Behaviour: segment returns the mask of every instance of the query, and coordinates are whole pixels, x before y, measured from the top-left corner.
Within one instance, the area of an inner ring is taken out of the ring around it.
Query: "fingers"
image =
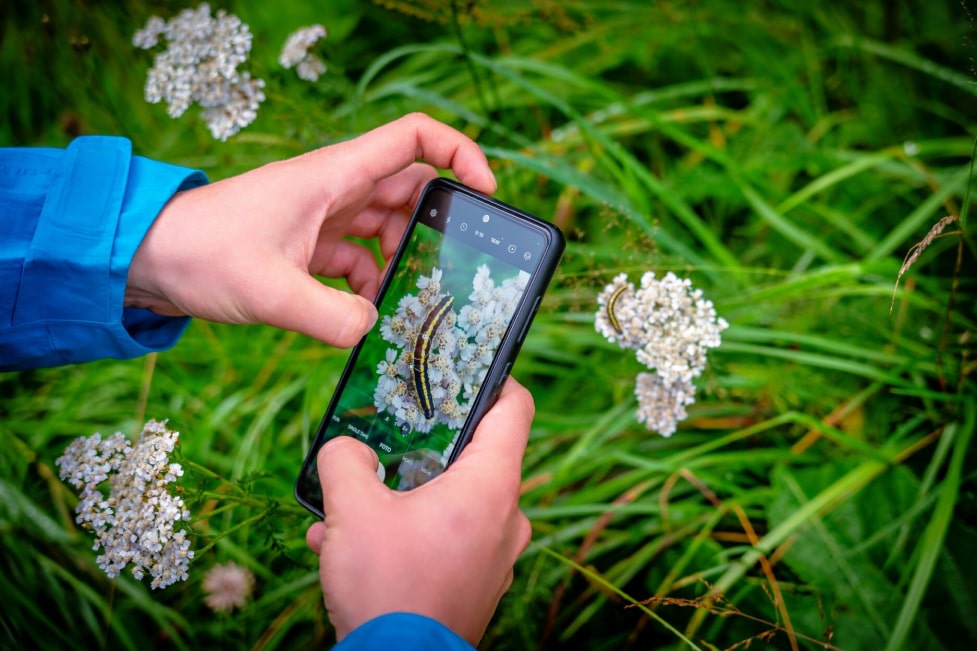
[[[456,465],[463,463],[468,456],[478,456],[477,465],[489,472],[497,473],[501,470],[517,474],[521,473],[521,464],[528,440],[529,433],[535,409],[532,394],[511,377],[508,378],[496,403],[483,417],[474,434],[471,442],[459,456]]]
[[[346,175],[351,183],[373,185],[421,160],[439,168],[451,169],[460,181],[484,193],[490,194],[496,190],[496,182],[484,154],[475,142],[449,126],[422,114],[411,114],[373,130],[356,139],[335,145],[334,154],[344,159],[350,169],[358,170],[359,174]]]
[[[345,278],[351,290],[369,300],[374,300],[381,281],[381,271],[373,251],[357,243],[347,240],[339,240],[338,242],[318,243],[309,268],[311,274],[333,278]]]
[[[416,160],[422,160],[436,167],[452,170],[462,183],[488,194],[494,193],[497,185],[484,154],[476,143],[451,127],[419,112],[402,117],[365,135],[369,137],[367,147],[377,147],[373,152],[382,160],[388,160],[392,164],[398,164],[399,169]],[[413,150],[413,159],[406,161],[401,157]],[[389,172],[374,176],[375,180],[388,176]]]
[[[407,226],[410,216],[418,202],[422,192],[427,183],[438,176],[437,171],[428,164],[416,163],[392,176],[379,181],[373,191],[368,204],[355,218],[350,225],[347,234],[361,239],[378,238],[382,255],[388,259],[395,251]]]
[[[381,209],[371,213],[361,214],[351,228],[350,234],[362,238],[375,236],[390,216],[390,212],[401,212],[405,218],[411,213],[427,183],[438,177],[438,171],[433,167],[425,163],[412,163],[408,167],[378,181],[370,194],[370,206]]]
[[[306,271],[284,264],[275,269],[267,268],[263,270],[261,284],[257,283],[253,290],[261,295],[261,300],[252,300],[255,321],[305,334],[331,345],[339,347],[350,347],[356,344],[375,323],[378,317],[377,310],[370,300],[361,296],[325,286]]]
[[[340,436],[329,441],[319,450],[317,460],[318,471],[323,498],[323,510],[328,519],[329,514],[345,508],[355,510],[358,504],[377,499],[377,495],[388,491],[376,474],[379,461],[375,452],[366,445],[348,436]]]
[[[483,506],[493,512],[492,517],[506,523],[505,530],[511,556],[508,560],[514,563],[528,543],[531,533],[528,521],[518,508],[522,476],[522,461],[525,451],[534,410],[532,398],[528,391],[511,378],[506,384],[498,401],[482,419],[471,441],[460,454],[456,462],[431,484],[441,483],[440,489],[459,494],[476,494],[482,496]]]

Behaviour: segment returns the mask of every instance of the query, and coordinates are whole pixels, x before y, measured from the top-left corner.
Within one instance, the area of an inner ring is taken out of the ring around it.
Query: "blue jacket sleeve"
[[[0,148],[0,371],[60,365],[107,357],[128,358],[172,347],[185,329],[189,319],[166,317],[123,305],[129,266],[135,251],[163,206],[177,191],[205,184],[208,179],[200,172],[132,156],[131,143],[124,138],[91,136],[76,139],[65,150],[40,148]]]
[[[334,651],[474,651],[473,647],[465,640],[436,620],[421,615],[406,613],[392,613],[377,617],[359,626],[334,647]]]

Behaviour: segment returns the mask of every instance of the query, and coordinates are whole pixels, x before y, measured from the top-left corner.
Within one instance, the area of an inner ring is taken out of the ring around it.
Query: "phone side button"
[[[523,325],[520,333],[517,339],[517,344],[521,344],[528,331],[530,325],[541,303],[542,296],[537,296],[533,307]]]
[[[501,387],[509,376],[512,366],[512,362],[508,362],[505,367],[496,385],[497,389]]]

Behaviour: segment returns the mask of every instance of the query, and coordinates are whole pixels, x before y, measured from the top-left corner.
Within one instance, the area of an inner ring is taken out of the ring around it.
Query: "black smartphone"
[[[336,436],[352,436],[370,445],[380,457],[379,476],[392,489],[409,490],[439,475],[461,453],[482,416],[495,401],[566,246],[558,227],[450,180],[439,178],[427,184],[377,295],[378,323],[353,350],[294,487],[297,500],[322,518],[322,499],[316,463],[318,448]]]

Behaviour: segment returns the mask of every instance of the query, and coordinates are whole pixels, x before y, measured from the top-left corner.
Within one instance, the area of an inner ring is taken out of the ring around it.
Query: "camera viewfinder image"
[[[528,283],[530,274],[419,223],[413,232],[404,259],[411,261],[391,283],[379,308],[378,326],[369,334],[333,415],[328,435],[350,434],[368,443],[378,452],[387,484],[401,490],[415,488],[444,470],[471,408]]]

